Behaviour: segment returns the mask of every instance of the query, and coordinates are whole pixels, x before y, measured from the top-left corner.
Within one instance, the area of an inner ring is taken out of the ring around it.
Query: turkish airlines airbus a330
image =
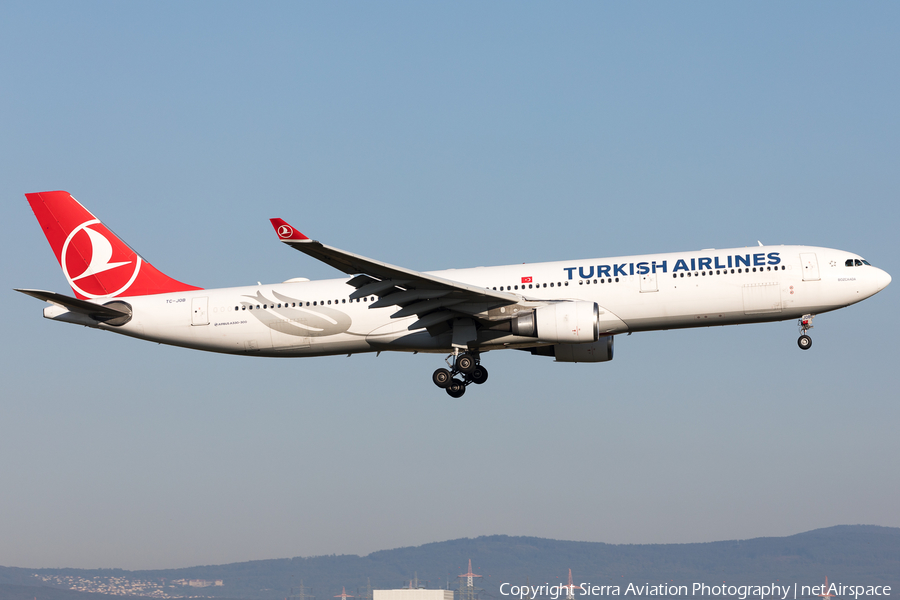
[[[387,351],[447,353],[447,367],[434,370],[433,382],[455,398],[463,394],[470,383],[483,384],[489,375],[480,358],[486,351],[513,348],[565,362],[603,362],[613,359],[614,335],[633,332],[800,319],[799,348],[810,349],[813,340],[807,335],[814,315],[852,305],[884,289],[891,281],[889,274],[850,252],[819,247],[768,246],[422,272],[410,270],[340,250],[310,239],[279,218],[271,220],[280,241],[341,271],[350,277],[319,281],[297,278],[280,283],[220,289],[203,289],[171,279],[145,261],[65,191],[25,194],[76,297],[40,290],[17,290],[52,304],[44,309],[45,318],[88,326],[154,342],[223,353],[273,357],[332,355]]]

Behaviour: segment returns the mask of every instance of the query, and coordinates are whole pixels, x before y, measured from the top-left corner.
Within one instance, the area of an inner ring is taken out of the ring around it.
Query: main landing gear
[[[806,314],[798,322],[800,329],[801,335],[798,340],[798,346],[805,351],[812,347],[812,341],[811,336],[807,335],[807,331],[813,328],[812,321],[815,315]]]
[[[487,369],[480,364],[480,359],[478,353],[465,353],[448,356],[447,363],[450,369],[440,368],[434,371],[432,378],[435,385],[446,390],[451,397],[458,398],[464,394],[467,386],[472,383],[481,384],[487,380],[488,376]],[[462,375],[462,379],[457,378],[456,375]],[[451,362],[451,356],[456,359]]]

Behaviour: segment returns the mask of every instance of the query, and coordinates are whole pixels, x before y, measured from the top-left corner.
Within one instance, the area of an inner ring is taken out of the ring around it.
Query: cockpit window
[[[846,267],[862,266],[864,265],[871,266],[869,262],[863,259],[848,259],[844,262]]]

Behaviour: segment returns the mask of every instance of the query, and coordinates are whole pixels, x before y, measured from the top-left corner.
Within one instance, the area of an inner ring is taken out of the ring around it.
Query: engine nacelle
[[[613,359],[614,349],[614,336],[603,336],[597,342],[580,344],[558,344],[553,346],[555,355],[556,362],[571,362],[575,363],[584,362],[605,362]]]
[[[595,342],[599,339],[599,308],[596,303],[585,301],[570,301],[554,303],[540,307],[527,314],[519,316],[512,321],[512,334],[521,336],[536,337],[540,342],[579,344]]]

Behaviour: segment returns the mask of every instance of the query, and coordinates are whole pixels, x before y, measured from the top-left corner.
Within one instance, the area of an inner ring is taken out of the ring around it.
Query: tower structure
[[[835,597],[835,595],[829,593],[829,589],[828,580],[827,576],[826,576],[822,594],[816,595],[825,599],[825,600],[829,600],[831,598]]]
[[[459,600],[476,600],[476,592],[478,591],[474,586],[474,577],[483,577],[480,575],[474,574],[472,570],[472,562],[469,558],[468,565],[468,569],[467,573],[459,575],[460,581],[460,585]],[[465,578],[465,586],[464,583],[463,578]]]
[[[357,590],[358,598],[361,600],[372,600],[373,596],[372,592],[372,588],[370,578],[367,578],[367,585],[364,593],[358,589]]]
[[[300,581],[299,588],[295,591],[292,587],[291,592],[290,600],[313,600],[315,596],[307,592],[304,585],[302,578]]]
[[[572,570],[569,567],[568,574],[568,585],[560,586],[567,589],[567,600],[574,600],[575,596],[575,589],[583,589],[581,585],[576,586],[573,582]]]
[[[348,598],[353,598],[356,596],[346,594],[345,588],[346,587],[342,586],[342,593],[333,597],[338,598],[342,598],[340,599],[345,600]]]

